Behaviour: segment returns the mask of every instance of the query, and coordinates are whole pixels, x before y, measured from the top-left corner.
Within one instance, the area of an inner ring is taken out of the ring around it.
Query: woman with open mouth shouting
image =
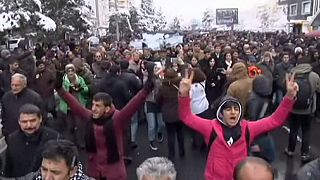
[[[189,94],[191,88],[194,72],[191,71],[190,77],[186,72],[186,77],[181,81],[179,89],[180,96],[179,99],[179,114],[182,121],[188,126],[201,133],[204,137],[205,141],[209,148],[205,172],[205,180],[234,180],[233,175],[234,169],[239,162],[247,157],[250,145],[256,137],[263,134],[276,129],[284,124],[293,107],[299,87],[297,83],[294,80],[294,74],[286,76],[286,82],[287,94],[277,109],[272,115],[261,120],[252,122],[242,119],[241,104],[237,99],[230,97],[225,97],[221,102],[217,111],[217,119],[213,120],[208,120],[200,118],[192,113],[190,105],[191,100]]]

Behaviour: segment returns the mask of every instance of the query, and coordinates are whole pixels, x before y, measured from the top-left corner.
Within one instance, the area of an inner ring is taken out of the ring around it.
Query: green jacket
[[[78,100],[83,106],[86,106],[88,93],[89,89],[84,80],[81,76],[77,76],[76,74],[77,81],[79,85],[80,89],[80,91],[78,92],[74,92],[72,93]],[[63,87],[68,93],[72,89],[71,85],[72,85],[67,76],[66,74],[63,78]],[[60,97],[59,106],[59,110],[67,114],[67,112],[69,108],[68,104],[63,100]]]

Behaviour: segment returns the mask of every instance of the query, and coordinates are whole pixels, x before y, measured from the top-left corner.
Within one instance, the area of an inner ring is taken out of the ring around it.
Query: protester
[[[213,32],[179,32],[183,37],[183,42],[162,44],[157,48],[153,47],[157,42],[148,44],[149,40],[144,41],[142,49],[130,43],[124,31],[120,41],[113,41],[113,35],[100,38],[100,44],[93,44],[84,39],[78,40],[67,33],[66,38],[55,43],[50,41],[51,38],[38,39],[45,42],[33,52],[36,57],[32,57],[32,51],[24,49],[21,44],[11,52],[5,49],[1,51],[0,63],[1,89],[3,94],[11,91],[11,78],[16,72],[27,76],[27,88],[37,91],[43,100],[39,109],[43,110],[41,127],[53,127],[61,133],[68,124],[63,123],[64,117],[59,113],[55,116],[58,109],[54,109],[53,103],[53,95],[56,99],[56,107],[59,107],[59,97],[53,90],[55,71],[64,72],[66,67],[70,68],[68,64],[72,63],[77,75],[86,81],[88,91],[84,92],[81,88],[74,88],[77,92],[70,90],[77,99],[86,103],[81,105],[91,109],[92,98],[96,91],[95,87],[103,83],[105,91],[110,90],[109,94],[114,100],[113,104],[119,109],[119,97],[129,96],[128,100],[121,102],[123,108],[139,91],[148,77],[147,69],[144,62],[151,61],[166,68],[159,76],[156,87],[147,103],[147,108],[142,108],[126,121],[132,121],[131,132],[126,130],[130,124],[126,123],[122,129],[122,137],[117,137],[127,144],[124,136],[132,135],[132,155],[120,150],[121,168],[101,167],[123,175],[122,158],[128,160],[139,161],[139,155],[149,149],[148,155],[163,153],[161,141],[168,142],[169,158],[178,163],[184,162],[184,168],[190,166],[189,161],[201,161],[206,152],[194,156],[195,149],[190,150],[182,148],[182,140],[188,148],[190,138],[189,131],[183,131],[183,125],[178,114],[178,90],[171,85],[179,86],[176,81],[170,80],[164,72],[170,72],[172,67],[178,77],[184,77],[185,69],[191,68],[191,61],[194,56],[193,65],[200,68],[207,78],[204,84],[205,97],[210,102],[207,111],[218,111],[220,101],[227,94],[238,100],[241,104],[243,119],[257,121],[273,112],[283,99],[286,92],[286,74],[294,69],[303,69],[299,62],[306,59],[305,64],[310,64],[315,73],[319,73],[319,56],[320,42],[315,38],[310,38],[300,34],[289,34],[282,32],[217,31]],[[270,136],[265,132],[257,139],[253,139],[246,129],[241,131],[241,144],[237,139],[238,129],[230,130],[218,122],[220,129],[209,137],[208,145],[223,142],[224,136],[232,146],[245,144],[250,154],[263,158],[269,162],[274,161],[279,162],[271,151],[279,148],[277,138],[273,149],[273,144],[259,141]],[[3,96],[6,100],[2,102],[4,132],[13,121],[19,122],[18,108],[27,103],[37,104],[38,100],[33,96],[25,97],[24,93],[12,94],[8,100],[8,95]],[[73,123],[77,122],[83,126],[82,136],[80,126],[73,126],[71,134],[84,137],[87,133],[92,138],[92,128],[77,116],[82,114],[75,112],[67,105],[68,122]],[[85,146],[88,142],[95,142],[90,138],[70,138],[78,147],[81,154],[81,159],[96,162],[101,159],[106,161],[106,151],[97,151],[97,155],[105,155],[93,157],[92,153],[87,157]],[[306,146],[316,149],[312,143],[308,143],[309,132],[316,127],[311,120],[303,121],[303,152]],[[309,92],[305,102],[298,93],[294,106],[294,112],[289,120],[298,116],[296,106],[302,102],[312,103],[312,108],[316,108],[320,101],[309,97],[310,93]],[[299,91],[300,95],[310,90],[308,81],[297,73],[295,79],[299,86],[304,88]],[[185,154],[183,158],[174,158],[172,144],[177,135],[179,144],[178,155]],[[162,90],[161,94],[167,97],[157,108],[158,88]],[[167,125],[168,137],[163,133],[160,118],[154,117],[162,117]],[[143,39],[136,31],[130,34],[130,41],[136,38]],[[225,149],[226,155],[221,155],[224,162],[231,157],[229,151]],[[289,123],[292,138],[297,131],[291,124],[294,120]],[[146,119],[148,123],[148,137],[143,135]],[[270,78],[270,82],[266,83],[260,78],[261,74]],[[312,155],[309,150],[306,156],[306,160],[312,159]],[[178,124],[176,134],[172,128],[172,124]],[[199,177],[192,178],[183,172],[184,179],[194,179]],[[100,137],[98,133],[97,139],[109,139],[108,135]],[[118,89],[116,84],[122,82],[126,84]],[[229,163],[215,165],[222,168]],[[98,169],[99,177],[105,174],[99,173],[105,170]],[[308,117],[313,118],[314,114],[312,110]],[[106,79],[111,80],[116,83],[106,83]],[[102,110],[112,106],[102,105]],[[171,31],[163,37],[172,36]],[[100,146],[97,142],[97,149],[104,149]],[[14,130],[19,130],[17,122]],[[265,103],[269,107],[264,111]],[[212,119],[212,117],[201,117],[205,119]],[[119,148],[123,144],[117,141]],[[288,168],[288,177],[292,171]],[[243,159],[245,152],[238,159]],[[117,75],[110,79],[112,73]],[[94,128],[98,127],[103,130],[100,126],[93,125]],[[90,153],[96,151],[89,148]],[[70,179],[66,175],[63,180]],[[29,100],[24,102],[21,97]],[[202,109],[200,105],[194,108]],[[117,68],[120,63],[121,71]],[[88,166],[84,162],[84,169]],[[204,89],[198,88],[199,92]],[[307,113],[301,114],[306,117]],[[216,121],[210,122],[215,125]],[[132,179],[132,175],[127,178]],[[279,170],[283,171],[281,166]]]
[[[274,71],[274,75],[276,83],[276,91],[275,89],[276,94],[276,98],[277,104],[281,104],[280,103],[285,93],[285,77],[286,73],[289,73],[293,67],[293,65],[288,61],[290,61],[290,57],[288,52],[286,52],[282,54],[282,61],[278,64],[275,67]]]
[[[275,174],[274,169],[271,167],[272,166],[262,159],[253,157],[248,157],[248,158],[240,162],[235,169],[235,173],[234,178],[236,180],[258,180],[256,179],[263,180],[274,180],[275,178]]]
[[[46,114],[43,111],[42,100],[40,95],[31,89],[27,88],[27,79],[25,75],[19,74],[17,73],[12,76],[11,81],[11,91],[9,91],[3,95],[1,103],[2,111],[1,115],[3,128],[2,129],[3,134],[7,138],[9,134],[19,129],[18,120],[18,119],[19,114],[15,112],[23,105],[27,103],[30,103],[36,105],[42,110],[42,114]]]
[[[41,161],[41,154],[44,148],[46,143],[50,140],[57,140],[61,138],[59,134],[55,131],[41,125],[42,123],[42,115],[40,110],[37,106],[30,104],[24,104],[19,110],[19,123],[20,129],[10,134],[6,141],[8,146],[6,154],[6,166],[5,175],[9,177],[19,177],[35,171],[40,167]]]
[[[248,156],[249,146],[254,140],[258,136],[273,130],[284,124],[288,115],[291,111],[299,88],[298,84],[294,80],[294,74],[290,78],[288,75],[286,80],[287,94],[278,108],[270,117],[254,122],[250,122],[242,119],[242,107],[239,101],[231,97],[226,97],[221,102],[217,112],[217,120],[212,121],[203,119],[193,114],[190,107],[191,100],[189,96],[190,90],[191,90],[194,73],[192,72],[190,76],[183,79],[180,84],[179,91],[180,95],[179,100],[179,114],[182,121],[188,126],[202,134],[210,149],[209,151],[205,173],[205,178],[208,180],[215,179],[228,180],[232,179],[233,170],[237,164]],[[212,136],[215,134],[216,139],[211,140]]]
[[[264,86],[269,82],[269,79],[263,75],[258,75],[253,81],[253,89],[251,93],[250,94],[247,105],[247,116],[248,120],[255,121],[263,118],[267,116],[268,112],[267,113],[268,108],[270,105],[270,97],[272,90],[271,92],[272,87],[268,86]],[[272,137],[269,133],[266,133],[257,138],[250,150],[251,153],[255,156],[262,158],[271,164],[274,160],[276,155],[275,154],[275,144]]]
[[[35,180],[40,180],[44,179],[45,180],[49,179],[60,180],[90,180],[90,178],[84,174],[84,170],[80,161],[79,160],[79,155],[78,151],[76,147],[72,142],[65,140],[50,140],[45,146],[45,148],[42,154],[42,163],[40,169],[35,176]]]
[[[234,80],[236,81],[232,82],[228,88],[227,93],[227,95],[235,98],[240,101],[240,102],[242,106],[242,112],[245,117],[246,113],[246,105],[249,97],[252,90],[252,83],[253,79],[248,77],[248,70],[244,63],[236,63],[233,67],[231,73],[232,78],[236,79]]]
[[[37,68],[36,75],[34,83],[34,89],[41,97],[43,101],[43,105],[45,109],[46,112],[51,113],[51,116],[56,115],[55,110],[55,109],[54,88],[56,79],[55,74],[55,72],[50,71],[46,66],[44,61],[40,60],[39,59],[36,63]]]
[[[185,154],[185,147],[183,127],[184,126],[180,119],[178,115],[178,89],[179,83],[181,79],[179,78],[177,73],[172,69],[166,69],[164,73],[164,79],[158,93],[156,97],[156,102],[161,108],[162,115],[165,126],[167,130],[168,148],[168,158],[173,161],[175,160],[176,139],[177,139],[179,150],[179,156],[184,158]]]
[[[176,180],[177,173],[175,169],[174,164],[169,160],[165,158],[161,157],[154,157],[146,160],[138,167],[136,171],[138,179],[139,180]]]
[[[89,154],[88,163],[88,175],[97,179],[106,178],[109,180],[126,180],[127,174],[122,156],[123,152],[123,141],[122,139],[124,128],[128,126],[132,116],[143,104],[147,96],[153,89],[152,75],[150,75],[149,79],[146,83],[144,88],[133,98],[130,101],[121,111],[116,110],[113,104],[112,97],[105,93],[98,93],[93,96],[92,106],[91,110],[89,110],[79,104],[77,100],[69,93],[62,89],[62,82],[57,83],[56,88],[59,94],[69,105],[74,113],[85,121],[87,122],[85,139],[86,149]]]
[[[298,65],[292,69],[292,72],[296,73],[296,80],[299,84],[303,88],[298,95],[296,104],[295,105],[290,118],[290,122],[289,126],[290,130],[288,148],[284,150],[286,154],[290,157],[294,155],[297,138],[298,132],[301,126],[302,134],[301,159],[303,161],[308,161],[312,159],[310,152],[311,125],[312,119],[316,110],[316,92],[320,93],[320,80],[319,75],[312,71],[312,65],[308,64],[309,60],[305,58],[297,60]]]

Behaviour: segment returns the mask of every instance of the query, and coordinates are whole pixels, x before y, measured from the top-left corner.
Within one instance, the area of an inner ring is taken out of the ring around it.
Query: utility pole
[[[116,38],[118,42],[120,41],[120,37],[119,26],[119,18],[118,14],[119,16],[118,11],[117,0],[113,0],[115,1],[115,6],[116,14],[115,18],[116,22]]]

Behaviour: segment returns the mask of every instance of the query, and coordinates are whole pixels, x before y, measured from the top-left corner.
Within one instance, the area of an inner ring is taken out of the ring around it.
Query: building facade
[[[319,6],[319,2],[320,0],[279,0],[279,5],[287,6],[287,19],[289,23],[289,31],[291,32],[302,33],[306,33],[310,31],[310,22],[317,10],[315,7],[315,5]]]
[[[287,6],[288,10],[287,12],[287,16],[289,21],[294,20],[306,20],[316,12],[313,5],[315,0],[279,0],[279,5],[282,5]]]
[[[129,6],[130,4],[129,0],[109,0],[109,9],[114,10],[116,9],[121,10],[129,10]],[[116,7],[117,5],[117,9]]]

